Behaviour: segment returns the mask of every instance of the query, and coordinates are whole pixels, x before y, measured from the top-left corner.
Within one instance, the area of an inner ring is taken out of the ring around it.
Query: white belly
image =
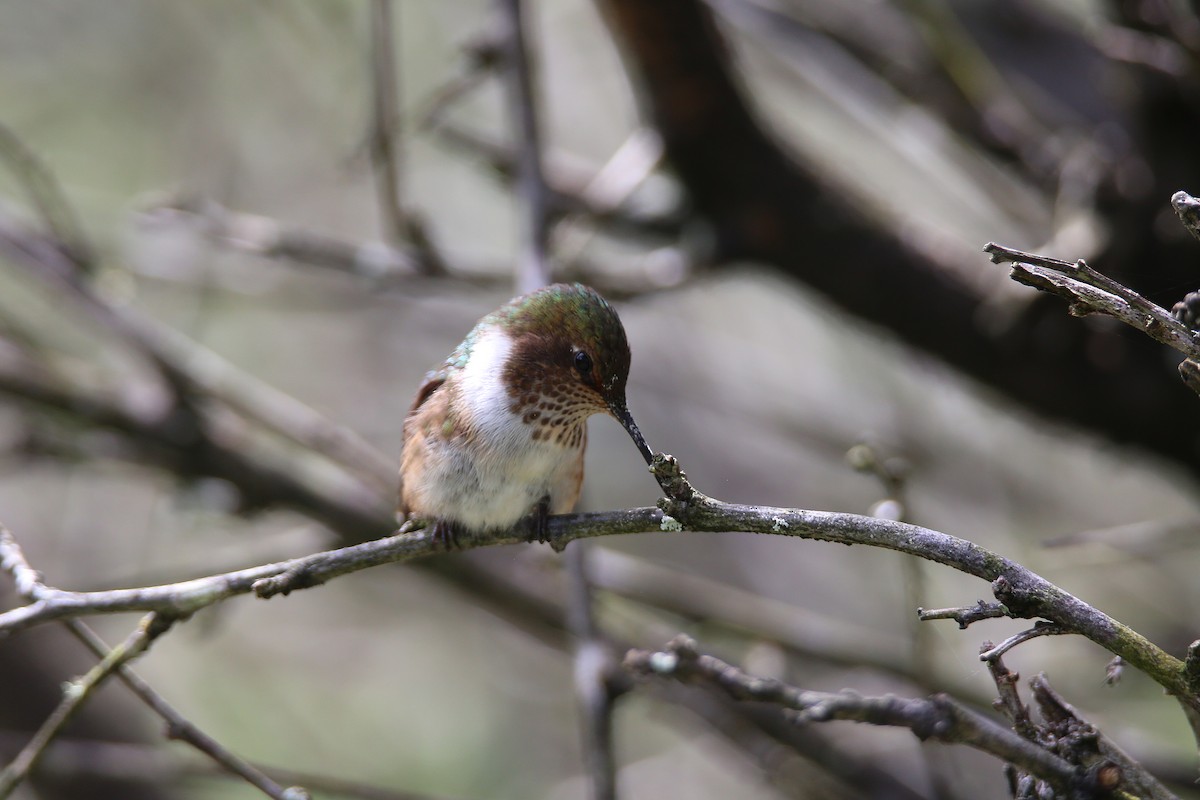
[[[544,498],[549,498],[550,512],[558,513],[568,512],[573,504],[582,447],[568,449],[559,445],[531,439],[532,428],[521,424],[520,429],[500,441],[499,446],[480,453],[478,446],[468,450],[457,444],[438,443],[447,458],[434,458],[427,465],[437,464],[438,475],[428,482],[426,500],[431,508],[441,509],[444,516],[477,530],[508,528],[531,513]]]
[[[473,434],[467,439],[427,441],[431,456],[424,467],[435,472],[426,482],[426,506],[443,516],[477,530],[508,528],[527,515],[545,498],[549,497],[551,513],[569,512],[576,499],[585,437],[579,437],[573,447],[531,437],[535,429],[509,410],[510,400],[500,378],[512,346],[510,341],[501,331],[493,330],[480,337],[473,345],[471,356],[455,386],[468,407],[475,410],[468,422]]]

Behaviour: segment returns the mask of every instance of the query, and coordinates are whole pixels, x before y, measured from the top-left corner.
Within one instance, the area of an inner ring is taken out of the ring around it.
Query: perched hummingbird
[[[581,493],[588,418],[595,413],[609,413],[625,427],[648,464],[653,455],[626,407],[625,391],[631,357],[624,329],[613,307],[592,289],[580,284],[555,284],[516,298],[481,319],[441,367],[427,375],[404,422],[398,514],[434,520],[432,536],[451,547],[458,533],[508,529],[525,519],[531,527],[531,537],[545,542],[546,516],[571,511]]]

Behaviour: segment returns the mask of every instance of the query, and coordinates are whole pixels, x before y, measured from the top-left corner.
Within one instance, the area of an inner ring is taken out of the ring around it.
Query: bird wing
[[[411,407],[409,411],[410,415],[423,405],[434,392],[446,382],[448,375],[447,368],[428,372],[424,380],[418,389]]]
[[[414,417],[416,413],[448,380],[450,365],[445,365],[440,369],[429,372],[418,389],[404,423],[404,443],[401,455],[402,465],[407,464],[410,458],[414,458],[413,448],[424,449],[425,431],[416,428]],[[398,501],[397,514],[400,519],[407,518],[411,509],[406,495],[403,477],[405,468],[402,466],[398,487]]]

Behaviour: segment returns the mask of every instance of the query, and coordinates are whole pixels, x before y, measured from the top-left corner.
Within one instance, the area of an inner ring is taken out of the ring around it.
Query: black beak
[[[610,405],[610,410],[613,416],[619,421],[629,434],[648,465],[652,464],[654,455],[625,405]]]

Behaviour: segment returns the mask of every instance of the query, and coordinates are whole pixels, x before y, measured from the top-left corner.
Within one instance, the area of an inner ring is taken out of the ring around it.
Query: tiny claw
[[[550,543],[554,546],[550,539],[548,522],[550,497],[543,497],[525,519],[529,530],[528,542]]]
[[[460,532],[460,525],[450,520],[437,518],[429,529],[429,535],[432,541],[443,550],[450,551],[459,549],[458,536]]]

